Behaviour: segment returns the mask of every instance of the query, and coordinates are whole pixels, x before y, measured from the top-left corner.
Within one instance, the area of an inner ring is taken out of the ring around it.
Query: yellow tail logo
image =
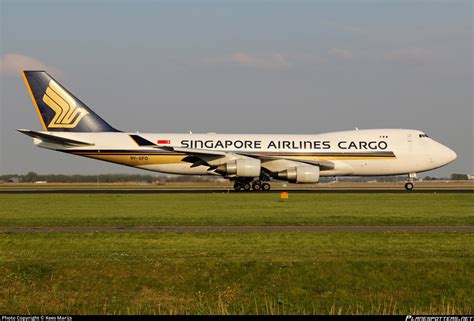
[[[52,109],[55,113],[55,115],[47,127],[51,128],[75,128],[81,119],[89,113],[88,111],[83,108],[77,107],[76,101],[54,81],[51,80],[45,93],[42,99],[44,103]]]

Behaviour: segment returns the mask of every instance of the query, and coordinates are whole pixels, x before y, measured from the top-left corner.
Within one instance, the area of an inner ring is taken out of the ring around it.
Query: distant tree
[[[34,182],[38,180],[38,174],[34,172],[30,172],[28,173],[22,177],[21,176],[21,181],[26,182]]]
[[[451,180],[468,180],[469,178],[467,174],[458,174],[454,173],[452,174],[451,175]]]

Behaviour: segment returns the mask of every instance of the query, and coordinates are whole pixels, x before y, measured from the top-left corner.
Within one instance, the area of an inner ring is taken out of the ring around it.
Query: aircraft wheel
[[[249,191],[251,188],[251,184],[249,183],[244,183],[246,184],[242,184],[244,185],[242,186],[245,191]]]
[[[234,186],[234,190],[236,191],[240,191],[242,187],[242,185],[237,183],[235,183]]]
[[[268,183],[263,183],[262,186],[262,190],[265,191],[269,191],[271,189],[271,185]]]
[[[405,183],[405,189],[408,191],[412,191],[414,187],[414,184],[412,182],[409,182]]]
[[[258,182],[254,182],[252,185],[252,189],[255,191],[259,191],[263,188],[262,187],[261,183],[257,181]]]

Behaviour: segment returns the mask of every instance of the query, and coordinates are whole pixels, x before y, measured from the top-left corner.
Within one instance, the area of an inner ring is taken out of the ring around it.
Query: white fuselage
[[[262,161],[262,167],[272,172],[279,172],[300,161],[328,161],[334,164],[334,168],[321,170],[321,176],[351,175],[355,176],[407,174],[431,170],[445,165],[456,159],[456,155],[452,150],[430,138],[421,131],[406,129],[370,129],[335,132],[312,135],[260,135],[238,134],[178,134],[138,133],[142,138],[161,146],[167,146],[209,151],[227,151],[227,157],[216,157],[208,156],[207,163],[211,165],[217,165],[236,158],[239,154],[252,153],[276,158]],[[216,174],[209,172],[209,166],[192,164],[185,153],[170,151],[151,146],[140,146],[129,136],[137,133],[109,132],[94,133],[90,132],[47,132],[51,135],[88,142],[94,145],[81,147],[60,147],[56,145],[36,140],[38,146],[143,169],[160,172],[178,174]]]

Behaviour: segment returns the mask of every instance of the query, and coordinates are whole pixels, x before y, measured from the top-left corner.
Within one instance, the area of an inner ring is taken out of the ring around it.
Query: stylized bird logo
[[[42,100],[48,106],[55,112],[55,115],[47,127],[52,128],[75,128],[81,119],[89,113],[88,111],[83,108],[77,107],[76,101],[63,89],[58,85],[55,81],[51,80],[45,93]]]

